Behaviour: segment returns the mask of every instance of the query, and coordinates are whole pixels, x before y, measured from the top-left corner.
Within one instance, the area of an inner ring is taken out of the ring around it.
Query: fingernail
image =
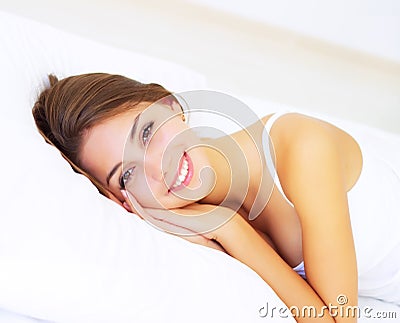
[[[126,200],[128,198],[127,193],[125,190],[121,190],[120,189],[121,193]]]

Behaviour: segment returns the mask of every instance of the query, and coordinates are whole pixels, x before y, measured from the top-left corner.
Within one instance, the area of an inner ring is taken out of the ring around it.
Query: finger
[[[154,224],[162,222],[166,219],[167,215],[169,212],[168,210],[158,209],[151,209],[143,208],[133,195],[127,190],[120,190],[123,195],[125,199],[125,201],[134,212],[143,219],[144,219]]]
[[[137,215],[141,218],[143,219],[143,216],[144,215],[140,214],[144,212],[141,207],[139,203],[138,204],[136,200],[128,191],[124,190],[120,190],[125,200],[123,203],[123,206],[129,211],[136,214]]]
[[[193,234],[193,231],[179,224],[181,216],[177,218],[175,213],[170,210],[164,209],[151,209],[143,208],[138,202],[134,196],[127,190],[121,190],[121,194],[125,197],[125,203],[127,203],[132,210],[142,218],[157,228],[169,233],[179,233],[183,235]]]
[[[183,236],[187,237],[192,236],[202,235],[202,221],[196,217],[189,216],[184,216],[180,214],[175,212],[177,210],[159,209],[146,209],[146,213],[152,217],[148,219],[150,223],[156,226],[161,228],[162,230],[175,235]]]
[[[133,213],[134,213],[130,206],[127,202],[124,201],[122,204],[122,205],[128,212]]]
[[[190,236],[190,235],[195,236],[205,232],[205,223],[197,217],[188,216],[184,216],[172,210],[165,209],[143,208],[132,194],[127,190],[121,190],[121,192],[129,206],[136,214],[157,228],[161,230],[175,235]]]

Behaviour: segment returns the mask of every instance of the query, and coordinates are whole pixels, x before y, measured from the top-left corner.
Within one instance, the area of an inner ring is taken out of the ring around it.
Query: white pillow
[[[29,317],[56,322],[206,322],[255,322],[266,320],[259,315],[259,310],[268,304],[269,308],[285,308],[284,304],[261,278],[246,266],[221,252],[196,245],[159,231],[126,212],[119,206],[101,196],[87,179],[74,173],[54,148],[44,143],[34,126],[30,111],[34,98],[49,72],[62,76],[79,73],[98,71],[121,73],[140,80],[160,82],[173,90],[179,91],[203,86],[205,78],[180,66],[97,44],[12,15],[0,13],[0,38],[0,84],[3,89],[0,126],[2,157],[2,180],[0,218],[0,307],[7,312],[0,313],[0,322],[8,322],[10,312],[22,314],[21,320]],[[275,321],[286,319],[275,315]]]
[[[0,76],[0,86],[5,92],[7,101],[3,108],[7,110],[9,115],[31,122],[32,120],[29,111],[43,85],[47,83],[47,74],[54,73],[60,78],[76,74],[95,72],[105,72],[119,74],[144,82],[156,82],[173,91],[182,91],[196,89],[205,86],[205,77],[183,66],[173,63],[124,50],[110,47],[50,27],[46,25],[25,19],[0,11],[0,24],[2,32],[0,36],[0,68],[2,72]],[[14,104],[25,108],[11,109]],[[131,39],[134,41],[134,34]],[[8,102],[11,106],[7,107]]]

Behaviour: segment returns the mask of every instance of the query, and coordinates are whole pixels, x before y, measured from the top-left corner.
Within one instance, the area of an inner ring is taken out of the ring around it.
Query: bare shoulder
[[[331,135],[336,137],[340,131],[350,137],[347,133],[328,122],[317,118],[302,114],[292,112],[294,113],[287,113],[281,116],[275,121],[270,133],[273,140],[276,141],[282,139],[292,141],[299,137],[300,134],[302,140],[306,139],[302,136],[306,136],[311,139],[316,135],[323,134],[327,136]],[[262,118],[263,123],[266,124],[273,115],[268,115]]]
[[[331,163],[335,161],[340,164],[345,180],[345,184],[347,189],[351,188],[357,180],[360,174],[362,166],[362,156],[360,148],[355,139],[348,133],[334,125],[326,121],[298,113],[288,113],[280,117],[275,121],[270,133],[271,139],[274,145],[277,163],[277,170],[280,177],[284,180],[289,168],[295,167],[298,172],[300,167],[314,168],[323,166],[320,163]],[[261,120],[266,123],[270,116],[266,116]],[[337,156],[334,161],[331,156]]]
[[[352,144],[358,146],[356,140],[349,134],[335,125],[321,119],[298,113],[288,113],[281,116],[275,121],[270,133],[271,138],[275,146],[285,146],[285,148],[292,148],[299,147],[300,142],[302,147],[312,147],[313,144],[326,146],[327,149],[331,148],[336,149],[343,146]],[[261,119],[265,125],[272,116],[273,115],[267,115]],[[328,144],[327,146],[323,144]]]

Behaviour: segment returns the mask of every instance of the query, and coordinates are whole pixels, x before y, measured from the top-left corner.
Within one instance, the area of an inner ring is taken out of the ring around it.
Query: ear
[[[163,104],[166,105],[171,108],[174,112],[178,113],[178,114],[183,112],[183,110],[181,106],[175,96],[171,94],[166,97],[163,98],[159,101]]]
[[[174,112],[181,114],[183,113],[183,110],[181,106],[177,100],[176,99],[172,102],[172,106],[171,106]]]

